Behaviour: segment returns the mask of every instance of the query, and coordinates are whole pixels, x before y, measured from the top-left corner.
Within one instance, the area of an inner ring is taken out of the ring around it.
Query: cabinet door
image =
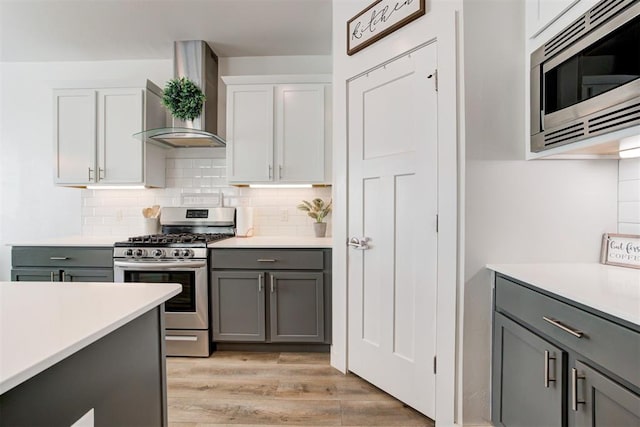
[[[265,318],[265,276],[263,272],[241,271],[220,272],[216,271],[212,275],[211,308],[212,318],[213,340],[220,341],[264,342],[266,337]]]
[[[277,154],[276,179],[281,182],[294,183],[325,182],[325,86],[320,84],[293,84],[291,85],[279,85],[276,90],[276,113],[275,117],[276,129],[275,137]]]
[[[96,92],[92,90],[54,90],[54,126],[55,180],[56,184],[83,184],[94,183],[96,178],[96,159],[95,155],[96,139]]]
[[[52,282],[56,282],[60,280],[59,270],[44,269],[25,268],[21,269],[11,269],[11,277],[12,281],[33,281]]]
[[[62,271],[61,281],[68,282],[113,282],[113,269],[67,269]]]
[[[578,0],[526,0],[526,35],[532,38],[542,31],[559,17],[574,4],[578,2]]]
[[[587,427],[613,427],[640,426],[640,396],[628,390],[617,383],[581,362],[577,361],[571,371],[571,390],[569,390],[572,409],[575,408],[575,425]]]
[[[98,183],[103,184],[138,184],[144,182],[143,169],[143,143],[131,135],[143,130],[143,104],[144,90],[139,88],[131,89],[103,89],[98,92],[98,134],[97,139],[98,145]]]
[[[323,274],[312,272],[271,272],[269,276],[270,314],[270,341],[275,342],[324,342],[324,333]]]
[[[566,413],[563,408],[563,378],[563,368],[567,354],[535,334],[498,313],[494,313],[493,372],[492,420],[496,425],[513,426],[549,427],[567,425],[563,422]]]
[[[229,85],[227,90],[227,165],[228,181],[240,183],[251,182],[271,182],[274,176],[273,157],[273,137],[274,133],[273,124],[273,85]]]

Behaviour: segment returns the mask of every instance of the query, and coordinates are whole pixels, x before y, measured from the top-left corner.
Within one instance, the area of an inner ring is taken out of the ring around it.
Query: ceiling
[[[38,61],[85,61],[131,59],[167,59],[173,57],[172,44],[174,40],[206,40],[220,57],[300,55],[331,55],[331,0],[0,0],[0,61],[7,62]]]

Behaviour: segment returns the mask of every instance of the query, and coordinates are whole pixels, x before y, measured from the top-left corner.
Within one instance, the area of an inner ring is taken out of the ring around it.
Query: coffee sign
[[[640,269],[640,235],[614,234],[604,234],[602,242],[601,263],[611,265],[628,267]]]

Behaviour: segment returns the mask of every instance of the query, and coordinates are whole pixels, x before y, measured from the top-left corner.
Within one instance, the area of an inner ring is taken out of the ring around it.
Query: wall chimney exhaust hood
[[[171,148],[192,147],[226,147],[226,142],[217,133],[218,63],[218,58],[206,42],[201,40],[174,41],[174,78],[186,77],[200,87],[206,97],[201,115],[192,121],[182,121],[172,117],[173,122],[171,127],[151,129],[133,135],[138,139]]]

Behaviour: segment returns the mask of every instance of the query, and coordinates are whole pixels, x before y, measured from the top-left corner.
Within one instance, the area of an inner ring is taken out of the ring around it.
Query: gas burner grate
[[[128,238],[128,243],[157,244],[189,243],[210,243],[230,237],[229,235],[218,233],[179,233],[177,234],[160,234],[137,236]]]

